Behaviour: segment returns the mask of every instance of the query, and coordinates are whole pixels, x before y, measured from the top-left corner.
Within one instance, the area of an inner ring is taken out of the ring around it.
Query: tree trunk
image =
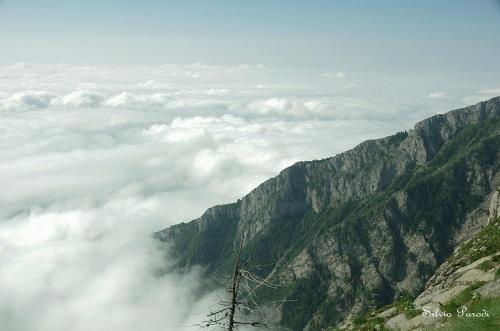
[[[237,299],[237,297],[239,289],[240,269],[239,262],[240,264],[241,247],[239,251],[238,249],[237,259],[235,265],[232,281],[231,292],[232,292],[231,299],[231,303],[229,320],[228,331],[233,331],[234,329],[234,319],[236,311]]]

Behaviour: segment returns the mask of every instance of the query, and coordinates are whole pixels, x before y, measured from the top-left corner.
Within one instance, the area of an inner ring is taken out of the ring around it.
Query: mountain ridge
[[[378,306],[390,302],[401,293],[417,294],[436,268],[452,253],[454,248],[487,222],[485,202],[498,184],[500,96],[478,104],[431,117],[415,124],[413,129],[380,139],[368,140],[350,150],[326,159],[299,162],[281,171],[277,176],[267,180],[238,201],[210,208],[199,218],[188,223],[182,223],[156,233],[158,239],[172,243],[172,252],[178,259],[178,267],[197,265],[205,266],[207,274],[224,273],[230,265],[232,245],[237,237],[246,237],[244,252],[262,264],[273,265],[262,270],[262,275],[285,284],[286,290],[264,295],[299,299],[308,304],[298,305],[283,304],[280,308],[281,324],[294,330],[315,330],[326,325],[345,322],[370,305]],[[313,289],[317,295],[301,296],[305,289]]]

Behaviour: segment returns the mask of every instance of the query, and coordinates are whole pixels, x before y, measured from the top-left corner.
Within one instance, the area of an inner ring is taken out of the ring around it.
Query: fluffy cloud
[[[99,106],[104,99],[102,95],[97,93],[86,91],[76,91],[71,93],[53,101],[53,104],[57,106],[70,107],[95,107]]]
[[[58,210],[40,210],[17,216],[10,223],[0,228],[0,257],[2,264],[0,275],[0,319],[5,330],[132,330],[142,329],[153,330],[164,330],[166,324],[170,330],[183,330],[183,323],[191,310],[196,288],[200,281],[196,269],[190,275],[167,274],[162,276],[160,270],[165,267],[163,255],[152,241],[146,227],[141,227],[136,219],[147,219],[149,211],[148,200],[129,198],[114,198],[97,208],[85,208]],[[117,217],[121,219],[120,223],[115,222]]]
[[[164,83],[153,80],[149,80],[138,84],[137,86],[141,88],[148,89],[159,89],[165,87],[165,85]]]
[[[8,111],[28,111],[40,109],[48,107],[51,103],[52,100],[56,98],[56,95],[46,91],[23,91],[15,93],[1,102],[0,104],[1,108]]]
[[[112,96],[107,100],[106,99],[105,105],[112,107],[118,107],[142,109],[162,107],[166,106],[170,100],[168,95],[163,93],[159,93],[151,94],[147,95],[143,94],[138,95],[133,93],[127,92],[123,92],[119,94]]]
[[[335,115],[331,104],[317,100],[297,100],[286,98],[275,98],[277,97],[264,100],[252,102],[248,105],[247,109],[254,113],[262,115],[270,115],[286,117],[310,118],[319,117],[332,117]]]
[[[164,113],[110,109],[90,112],[76,108],[56,109],[43,112],[3,113],[0,123],[1,141],[0,172],[2,209],[0,213],[0,293],[0,317],[3,326],[14,331],[35,330],[134,330],[141,327],[150,330],[184,330],[188,319],[204,311],[207,303],[199,303],[195,294],[202,281],[195,272],[187,275],[167,274],[160,276],[158,271],[169,269],[163,253],[151,240],[151,233],[173,223],[194,218],[210,205],[234,200],[268,177],[298,159],[299,149],[306,149],[308,127],[301,123],[258,122],[231,115],[220,116],[166,117]],[[286,147],[291,140],[297,143]]]
[[[0,66],[0,122],[0,270],[0,326],[11,331],[108,330],[188,330],[196,313],[203,313],[212,297],[199,298],[197,290],[203,285],[198,270],[181,276],[169,270],[172,260],[151,238],[151,233],[172,224],[198,217],[208,206],[235,200],[295,161],[327,157],[343,151],[366,139],[379,137],[410,127],[415,121],[444,110],[463,105],[465,96],[485,96],[473,88],[449,92],[450,99],[443,110],[443,100],[422,97],[430,89],[438,91],[449,84],[396,78],[365,77],[357,83],[360,88],[343,89],[340,80],[324,80],[319,73],[289,72],[257,66],[224,67],[197,64],[188,66],[171,65],[118,68],[58,65]],[[483,83],[480,91],[493,91],[499,85]]]
[[[435,91],[437,92],[433,92],[429,94],[429,98],[431,98],[438,99],[445,98],[447,97],[447,93],[442,91]]]
[[[347,74],[344,72],[338,72],[334,74],[333,77],[338,79],[342,79],[347,77]]]
[[[53,93],[45,91],[22,91],[13,94],[0,102],[0,109],[8,111],[30,111],[52,107],[74,107],[78,108],[82,107],[86,107],[90,108],[97,107],[104,101],[104,97],[101,94],[87,91],[75,91],[61,97]]]
[[[19,62],[14,64],[6,66],[5,69],[10,70],[29,70],[33,68],[33,65],[29,63],[21,62]]]
[[[327,72],[322,74],[322,77],[327,78],[343,79],[347,77],[348,76],[347,73],[343,72],[337,72],[333,74]]]
[[[230,94],[230,91],[227,89],[223,88],[219,88],[217,89],[210,89],[206,91],[205,90],[205,94],[209,95],[222,96]]]

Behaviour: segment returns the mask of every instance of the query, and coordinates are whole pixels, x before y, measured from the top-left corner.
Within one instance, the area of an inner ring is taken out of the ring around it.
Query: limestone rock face
[[[498,189],[493,193],[490,204],[488,222],[490,222],[500,217],[500,188],[496,188]]]
[[[424,316],[423,312],[427,311],[443,313],[446,305],[453,301],[458,305],[467,307],[473,302],[488,298],[495,298],[500,297],[500,280],[496,275],[500,269],[500,242],[491,239],[500,239],[500,219],[496,218],[467,241],[459,245],[451,257],[437,269],[436,273],[432,276],[425,286],[425,290],[420,293],[412,303],[412,307],[419,312],[416,316],[409,316],[395,307],[391,307],[378,313],[376,317],[382,318],[386,327],[392,329],[408,331],[412,330],[416,331],[428,328],[439,329],[446,322],[446,318]],[[463,293],[470,293],[468,297]],[[495,198],[492,194],[491,201]]]
[[[244,238],[244,253],[263,267],[262,275],[282,284],[279,295],[290,300],[279,307],[283,326],[296,330],[316,330],[328,325],[342,324],[369,306],[380,306],[391,302],[400,294],[418,294],[435,271],[460,243],[489,222],[487,218],[498,217],[500,205],[498,196],[500,155],[500,97],[469,107],[432,117],[416,124],[414,129],[381,139],[367,141],[348,151],[327,159],[297,163],[257,187],[237,202],[211,208],[198,220],[173,226],[155,234],[159,239],[169,242],[173,253],[177,256],[180,268],[201,264],[211,274],[222,274],[228,271],[232,261],[232,247],[239,239]]]

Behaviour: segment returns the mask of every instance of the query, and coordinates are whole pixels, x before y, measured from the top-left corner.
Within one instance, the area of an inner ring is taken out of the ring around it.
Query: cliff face
[[[455,247],[487,223],[490,199],[500,181],[498,170],[500,163],[500,97],[470,107],[431,117],[416,124],[413,130],[376,140],[367,141],[346,152],[324,160],[297,163],[262,184],[236,203],[209,208],[200,219],[170,227],[156,234],[157,238],[172,243],[172,251],[179,259],[179,268],[196,264],[205,266],[208,274],[225,273],[232,263],[232,249],[235,239],[245,234],[244,254],[263,267],[261,274],[282,285],[278,291],[261,295],[290,299],[280,306],[282,325],[293,330],[317,330],[326,325],[341,324],[366,309],[390,303],[400,294],[416,295],[436,269],[453,251]]]
[[[385,329],[406,331],[415,330],[470,330],[474,329],[497,330],[500,325],[500,318],[497,313],[500,301],[500,220],[497,216],[498,199],[499,187],[490,198],[490,211],[488,224],[477,233],[457,247],[451,256],[437,269],[435,274],[427,281],[424,291],[413,300],[406,298],[400,299],[393,304],[371,312],[367,314],[356,325],[351,325],[346,329],[353,330],[365,330],[382,329],[382,324]],[[481,321],[463,317],[459,314],[464,311],[464,306],[467,312],[483,313],[485,310],[489,315],[484,314]]]

